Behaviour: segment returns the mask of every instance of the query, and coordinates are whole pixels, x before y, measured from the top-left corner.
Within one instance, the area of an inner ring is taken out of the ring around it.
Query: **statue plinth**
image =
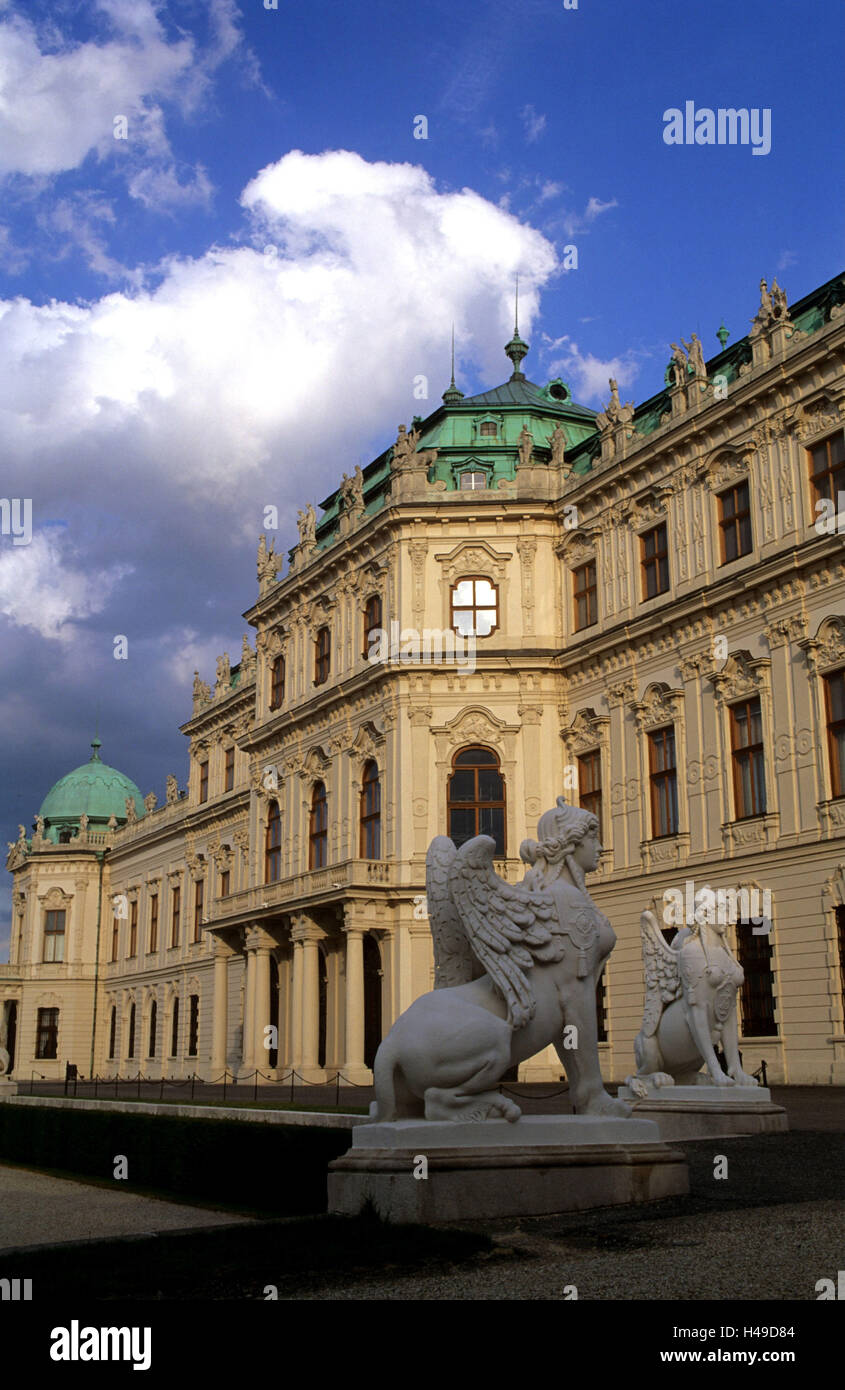
[[[788,1131],[788,1118],[784,1108],[773,1103],[768,1088],[756,1086],[718,1086],[709,1084],[703,1075],[701,1084],[654,1086],[648,1083],[646,1096],[639,1098],[630,1085],[620,1086],[618,1095],[633,1104],[633,1113],[636,1118],[655,1122],[664,1141],[723,1137]]]
[[[9,1077],[4,1075],[0,1075],[0,1098],[18,1094],[18,1083]]]
[[[353,1216],[369,1202],[388,1221],[433,1223],[525,1215],[539,1215],[656,1200],[689,1193],[686,1157],[662,1142],[657,1124],[650,1120],[619,1117],[531,1115],[512,1122],[500,1119],[473,1121],[430,1121],[410,1119],[354,1127],[352,1149],[329,1165],[329,1211]]]

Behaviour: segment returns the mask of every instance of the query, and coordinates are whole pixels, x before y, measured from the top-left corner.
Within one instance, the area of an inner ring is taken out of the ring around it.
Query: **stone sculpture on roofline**
[[[427,857],[427,899],[435,953],[436,989],[417,999],[395,1024],[379,1048],[374,1064],[375,1100],[371,1114],[379,1122],[422,1116],[429,1120],[520,1119],[520,1107],[495,1089],[507,1070],[553,1044],[568,1075],[576,1114],[627,1117],[631,1108],[606,1093],[599,1069],[595,986],[617,937],[586,891],[584,874],[596,868],[600,851],[597,817],[558,798],[556,807],[539,818],[538,841],[524,840],[519,855],[530,867],[522,883],[510,885],[494,872],[495,841],[483,834],[457,848],[443,835],[432,842]],[[564,1046],[564,1028],[573,1029],[574,1046]]]

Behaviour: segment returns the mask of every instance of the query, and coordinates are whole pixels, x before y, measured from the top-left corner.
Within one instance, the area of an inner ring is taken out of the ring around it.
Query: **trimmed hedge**
[[[68,1107],[17,1106],[13,1102],[0,1105],[0,1160],[109,1181],[114,1179],[115,1155],[126,1155],[128,1174],[124,1188],[153,1190],[190,1200],[205,1200],[278,1215],[294,1215],[323,1212],[327,1209],[327,1164],[350,1147],[351,1135],[348,1129],[280,1125],[117,1112],[78,1110]]]

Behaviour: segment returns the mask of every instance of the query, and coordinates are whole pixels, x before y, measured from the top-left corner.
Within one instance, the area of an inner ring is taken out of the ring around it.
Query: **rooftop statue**
[[[694,924],[680,928],[670,943],[665,940],[654,915],[648,910],[641,915],[641,927],[646,995],[642,1029],[633,1043],[638,1072],[625,1082],[637,1096],[646,1097],[653,1087],[696,1084],[701,1067],[706,1066],[710,1084],[722,1087],[736,1085],[757,1086],[756,1079],[742,1070],[738,1049],[737,996],[745,975],[731,952],[726,937],[726,925],[715,921],[716,913],[708,909],[713,890],[703,889],[696,894],[697,905]],[[716,1057],[715,1046],[720,1044],[729,1068],[726,1075]]]
[[[681,341],[688,354],[689,365],[696,377],[706,377],[706,369],[701,341],[696,333],[692,333],[689,343],[681,337]]]
[[[312,547],[316,542],[316,512],[312,504],[308,503],[305,510],[298,510],[298,518],[297,523],[299,535],[299,544]]]
[[[436,963],[436,989],[418,998],[398,1019],[378,1050],[374,1064],[376,1100],[370,1113],[377,1122],[417,1117],[433,1120],[520,1119],[520,1108],[495,1089],[507,1069],[554,1044],[568,1077],[576,1114],[627,1117],[631,1109],[605,1091],[599,1067],[595,985],[617,937],[586,891],[584,875],[597,867],[600,850],[597,817],[558,798],[556,807],[539,818],[538,841],[523,841],[519,855],[530,867],[522,882],[511,886],[494,872],[495,840],[483,834],[457,848],[443,835],[432,841],[427,858],[427,897]]]
[[[566,434],[562,425],[558,424],[548,441],[551,452],[551,462],[553,466],[559,467],[563,467],[565,459],[566,439]]]

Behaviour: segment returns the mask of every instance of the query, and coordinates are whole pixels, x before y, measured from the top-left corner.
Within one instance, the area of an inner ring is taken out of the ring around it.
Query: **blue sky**
[[[521,274],[521,330],[533,345],[525,367],[535,381],[562,374],[580,402],[598,408],[614,374],[626,399],[643,400],[660,388],[671,341],[697,330],[711,356],[720,320],[742,337],[757,307],[759,277],[776,275],[793,301],[843,269],[843,12],[838,0],[749,0],[680,7],[675,0],[488,3],[314,3],[121,0],[0,5],[0,496],[33,498],[33,543],[20,547],[0,535],[0,837],[13,840],[54,780],[84,759],[97,720],[106,759],[161,796],[166,771],[185,776],[184,721],[195,665],[207,679],[224,647],[235,660],[255,586],[255,549],[264,506],[280,507],[279,550],[294,542],[296,510],[388,444],[422,404],[411,396],[414,377],[428,375],[431,410],[447,383],[450,324],[456,323],[459,385],[471,391],[505,379],[514,274]],[[749,146],[666,145],[663,113],[686,103],[771,110],[771,152],[756,157]],[[0,888],[0,953],[8,926],[9,888]],[[115,635],[129,637],[129,660],[112,659]],[[578,269],[562,269],[565,246],[577,247]],[[421,115],[429,138],[413,138]]]

